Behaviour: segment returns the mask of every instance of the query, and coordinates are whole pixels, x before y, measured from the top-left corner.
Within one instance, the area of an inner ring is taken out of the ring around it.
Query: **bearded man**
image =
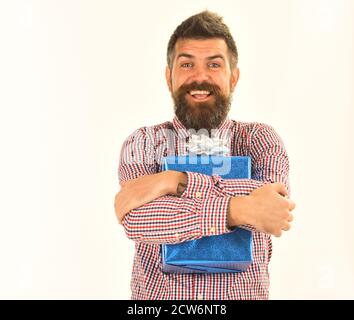
[[[272,252],[271,236],[281,236],[282,232],[289,230],[295,204],[289,197],[288,175],[289,171],[288,157],[282,140],[271,126],[260,123],[246,123],[228,119],[232,95],[239,78],[238,55],[236,44],[228,28],[221,17],[208,11],[204,11],[187,19],[178,26],[168,42],[166,76],[167,84],[174,103],[175,116],[173,120],[154,126],[141,128],[132,133],[124,142],[121,152],[119,170],[120,189],[115,198],[115,212],[128,237],[135,241],[135,255],[131,283],[132,299],[269,299],[269,281],[268,266]],[[207,236],[224,234],[239,226],[251,226],[253,234],[253,263],[246,271],[237,273],[183,273],[163,273],[160,249],[161,244],[179,243]],[[217,175],[209,176],[192,172],[162,171],[162,158],[169,155],[186,155],[188,151],[187,145],[191,134],[196,132],[226,140],[232,156],[250,156],[252,164],[252,179],[223,179]]]

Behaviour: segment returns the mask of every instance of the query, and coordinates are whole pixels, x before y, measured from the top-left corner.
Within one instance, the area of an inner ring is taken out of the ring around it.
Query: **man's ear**
[[[236,67],[232,70],[231,81],[231,92],[233,92],[236,86],[239,79],[240,73],[240,71],[238,67]]]
[[[166,66],[165,72],[165,76],[169,90],[172,94],[172,90],[171,75],[171,71],[169,67],[170,66]]]

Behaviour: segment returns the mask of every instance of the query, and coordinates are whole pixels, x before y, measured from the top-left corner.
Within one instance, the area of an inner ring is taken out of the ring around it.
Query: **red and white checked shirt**
[[[218,129],[215,136],[228,139],[230,155],[250,156],[252,165],[252,179],[221,179],[218,175],[208,176],[197,173],[187,172],[188,181],[186,189],[181,196],[166,195],[129,212],[123,220],[123,224],[127,237],[135,241],[135,254],[131,281],[132,299],[205,299],[268,299],[269,283],[268,265],[272,251],[271,236],[253,230],[253,263],[246,272],[236,273],[192,274],[170,274],[162,272],[162,260],[160,252],[160,244],[176,243],[200,238],[204,236],[217,235],[230,232],[227,223],[227,215],[228,205],[231,197],[245,195],[266,183],[281,182],[288,186],[288,174],[289,168],[288,157],[281,139],[271,126],[259,123],[247,123],[226,119]],[[143,175],[154,174],[162,170],[162,157],[169,155],[184,155],[188,153],[186,146],[190,134],[176,117],[172,121],[155,126],[139,128],[125,140],[121,151],[119,169],[119,180],[124,181],[136,178]]]

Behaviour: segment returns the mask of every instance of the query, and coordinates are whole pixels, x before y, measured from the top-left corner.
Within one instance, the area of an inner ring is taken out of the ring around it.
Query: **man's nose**
[[[210,80],[210,77],[207,70],[206,69],[202,67],[197,67],[199,68],[195,68],[193,75],[193,79],[192,80],[197,82],[201,82]]]

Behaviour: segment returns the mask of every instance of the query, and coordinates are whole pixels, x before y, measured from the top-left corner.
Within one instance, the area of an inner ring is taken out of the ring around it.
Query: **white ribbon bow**
[[[227,140],[215,137],[211,138],[205,135],[192,135],[189,140],[188,147],[189,153],[193,154],[204,155],[215,155],[224,156],[229,153],[230,149],[226,146]]]

